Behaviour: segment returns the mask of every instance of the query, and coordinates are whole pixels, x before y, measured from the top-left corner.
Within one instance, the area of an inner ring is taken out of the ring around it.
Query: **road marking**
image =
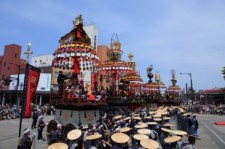
[[[225,146],[225,141],[221,138],[210,128],[208,128],[210,127],[206,125],[205,122],[204,122],[201,120],[200,120],[205,126],[206,127],[218,138]]]

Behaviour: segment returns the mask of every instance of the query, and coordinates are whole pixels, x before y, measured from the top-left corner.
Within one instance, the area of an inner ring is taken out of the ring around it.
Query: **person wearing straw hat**
[[[183,136],[188,134],[187,133],[187,132],[179,130],[176,130],[172,131],[172,133],[180,137],[181,137],[181,141],[180,139],[177,143],[178,149],[181,149],[181,147],[184,143],[182,139]]]
[[[132,146],[132,149],[141,149],[142,147],[140,143],[140,141],[145,139],[149,139],[150,138],[146,135],[142,134],[136,134],[132,137],[134,138]]]
[[[148,126],[148,129],[152,130],[151,131],[151,133],[149,135],[150,139],[152,139],[156,141],[158,141],[159,137],[159,136],[158,132],[154,129],[155,125],[157,125],[157,122],[147,122]]]
[[[159,135],[159,140],[163,148],[164,147],[166,146],[166,142],[164,142],[164,139],[170,137],[172,132],[172,130],[165,128],[161,128],[162,132],[160,137]]]
[[[83,139],[85,148],[91,147],[90,146],[90,142],[91,141],[87,140],[87,137],[96,133],[96,130],[94,128],[92,123],[89,123],[88,125],[88,129],[84,132],[84,136]]]
[[[23,132],[24,134],[20,141],[20,149],[31,149],[32,144],[34,139],[36,135],[35,133],[32,138],[32,140],[29,136],[30,134],[30,130],[27,128],[25,128]]]
[[[128,135],[124,133],[118,132],[120,133],[114,133],[111,137],[112,142],[112,146],[111,149],[124,149],[128,148],[127,149],[129,148],[127,142],[128,144],[128,142],[130,139]]]
[[[51,137],[50,140],[49,145],[53,143],[62,142],[63,138],[62,131],[62,126],[63,125],[59,124],[57,125],[57,129],[52,131],[51,133]]]
[[[68,145],[64,143],[56,143],[49,145],[47,149],[68,149]]]
[[[97,133],[95,133],[95,134],[87,136],[86,139],[86,140],[90,141],[90,146],[84,148],[87,149],[104,149],[104,147],[101,141],[99,139],[103,136],[101,134]]]
[[[163,148],[168,149],[176,149],[177,147],[177,142],[182,138],[178,136],[170,136],[172,137],[168,137],[164,139],[164,142],[168,144]]]
[[[144,139],[140,141],[141,146],[148,149],[158,149],[160,146],[158,142],[151,139]]]
[[[181,148],[182,149],[198,149],[194,146],[196,141],[196,140],[200,140],[201,139],[197,136],[187,134],[188,138],[188,143],[184,143]]]
[[[80,129],[74,129],[72,130],[67,134],[67,138],[70,140],[68,144],[68,149],[81,149],[83,144],[82,143],[81,138],[80,140],[82,133]]]
[[[162,124],[162,119],[160,118],[154,118],[154,121],[158,122],[157,123],[154,127],[153,129],[157,132],[160,137],[161,134],[161,130],[162,126],[161,122]]]

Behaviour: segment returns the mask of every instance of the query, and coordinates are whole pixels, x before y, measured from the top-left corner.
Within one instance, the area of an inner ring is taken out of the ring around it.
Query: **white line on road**
[[[200,120],[204,125],[206,127],[218,138],[225,146],[225,141],[221,138],[210,128],[208,128],[210,127],[206,125],[205,122],[204,122],[201,120]]]

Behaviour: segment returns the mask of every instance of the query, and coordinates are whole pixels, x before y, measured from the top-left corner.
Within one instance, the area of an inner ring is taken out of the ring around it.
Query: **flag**
[[[26,64],[26,70],[24,82],[24,87],[25,97],[24,104],[23,108],[24,107],[23,111],[24,117],[31,117],[31,110],[32,112],[31,105],[32,99],[36,91],[37,86],[39,81],[40,74],[41,70],[29,64]]]

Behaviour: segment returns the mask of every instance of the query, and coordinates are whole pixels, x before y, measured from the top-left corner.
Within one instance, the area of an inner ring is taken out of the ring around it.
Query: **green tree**
[[[222,72],[224,80],[225,80],[225,67],[223,67]]]

